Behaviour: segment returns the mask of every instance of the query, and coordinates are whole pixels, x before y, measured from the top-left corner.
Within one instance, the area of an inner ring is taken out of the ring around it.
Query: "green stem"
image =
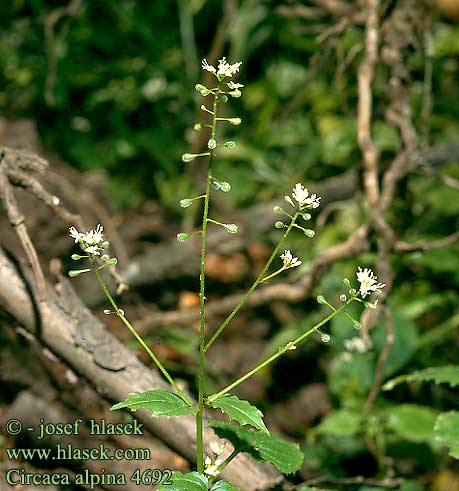
[[[205,270],[206,248],[207,229],[209,206],[212,177],[212,170],[214,151],[211,149],[207,178],[202,225],[201,255],[200,274],[200,327],[199,350],[199,365],[198,388],[198,409],[196,415],[196,431],[197,471],[202,474],[204,470],[203,431],[204,393],[205,357]],[[216,130],[216,118],[219,93],[218,89],[214,96],[213,107],[213,114],[211,134],[211,138],[214,139]]]
[[[291,342],[288,343],[276,353],[260,364],[246,374],[235,381],[219,392],[207,398],[209,403],[213,403],[222,396],[230,391],[255,374],[259,371],[267,366],[285,353],[285,352],[290,350],[292,346],[295,346],[332,319],[346,307],[343,305],[310,329]]]
[[[142,338],[136,330],[120,310],[105,284],[99,272],[96,268],[96,264],[92,259],[93,270],[100,285],[107,298],[115,310],[118,316],[140,344],[145,350],[174,389],[184,400],[191,408],[192,402],[188,396],[181,390],[163,365]]]
[[[233,310],[223,322],[207,343],[203,351],[207,351],[216,340],[232,319],[237,313],[247,300],[252,293],[263,279],[272,262],[277,255],[288,235],[295,223],[296,218],[299,216],[297,212],[292,219],[290,224],[265,265],[257,278],[253,284]]]

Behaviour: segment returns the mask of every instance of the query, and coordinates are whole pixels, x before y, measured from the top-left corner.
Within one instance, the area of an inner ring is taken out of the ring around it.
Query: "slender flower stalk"
[[[208,397],[208,402],[212,403],[254,375],[259,371],[267,366],[288,351],[293,349],[302,341],[313,333],[319,330],[324,325],[332,319],[339,313],[345,309],[345,305],[342,306],[304,333],[292,341],[288,343],[276,353],[247,373],[217,393]]]
[[[294,225],[299,214],[297,212],[293,217],[290,224],[286,229],[282,237],[260,273],[252,285],[240,301],[219,327],[205,346],[205,352],[209,349],[237,313],[260,283],[270,278],[264,278],[272,262],[278,254],[282,247],[287,237]]]
[[[93,270],[100,285],[104,293],[118,316],[140,344],[145,350],[174,389],[184,400],[191,408],[192,402],[188,396],[180,389],[167,370],[161,362],[149,347],[134,327],[125,316],[123,310],[119,308],[109,291],[98,270],[96,262],[92,259],[91,260]]]

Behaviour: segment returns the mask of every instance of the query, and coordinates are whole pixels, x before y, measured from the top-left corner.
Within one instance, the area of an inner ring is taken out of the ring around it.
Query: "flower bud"
[[[221,181],[223,182],[220,182],[220,187],[221,191],[225,192],[229,192],[231,189],[231,184],[225,181]]]
[[[118,262],[117,258],[110,258],[112,259],[108,260],[104,266],[113,266],[117,264]]]
[[[273,207],[273,212],[275,213],[282,214],[284,211],[281,207],[276,205],[276,206]]]
[[[203,124],[201,123],[196,123],[193,128],[195,129],[193,130],[199,130],[203,128]]]
[[[331,336],[329,334],[323,333],[322,332],[321,337],[322,342],[327,343],[331,340]]]
[[[195,155],[190,153],[186,153],[182,155],[182,161],[185,162],[190,162],[195,159]]]
[[[78,260],[86,257],[88,256],[83,256],[76,254],[72,254],[71,257],[72,260]]]
[[[105,255],[102,255],[100,259],[102,260],[100,261],[105,261],[109,260],[109,255],[107,254],[103,254]]]
[[[315,236],[315,231],[310,229],[304,229],[304,233],[307,237],[311,238]]]
[[[230,95],[235,98],[237,98],[241,97],[242,94],[240,90],[238,89],[237,89],[230,91],[229,94]]]
[[[226,103],[228,102],[228,98],[227,95],[223,95],[221,98],[222,102]]]
[[[226,141],[224,144],[225,147],[229,149],[234,149],[236,147],[236,143],[233,141]]]
[[[274,228],[280,229],[285,227],[285,224],[281,221],[276,221],[274,225],[276,227]]]
[[[339,298],[341,302],[346,302],[347,300],[347,296],[345,294],[341,294]]]
[[[360,329],[361,327],[361,323],[358,321],[354,319],[352,319],[352,322],[355,329]]]
[[[211,150],[215,149],[217,145],[217,143],[215,139],[214,138],[210,138],[212,139],[209,139],[208,144],[208,148]]]
[[[196,84],[195,86],[195,90],[199,92],[202,96],[206,96],[210,94],[212,92],[203,85],[201,84]]]
[[[318,303],[320,304],[327,305],[328,303],[323,295],[318,295],[316,298]]]
[[[180,201],[180,205],[182,208],[186,208],[190,206],[192,204],[193,200],[189,198],[185,198],[181,200]]]
[[[292,206],[295,207],[295,206],[291,198],[289,197],[291,196],[286,195],[288,196],[284,196],[284,200]]]
[[[241,124],[241,118],[230,118],[229,117],[228,122],[231,124],[236,126]]]
[[[109,246],[109,241],[103,241],[100,245],[99,243],[99,247],[103,249],[107,249]]]
[[[180,242],[185,242],[188,238],[189,240],[190,234],[184,233],[182,232],[177,234],[177,240]]]
[[[307,213],[302,213],[301,215],[304,220],[307,221],[311,219],[311,214]]]
[[[344,285],[349,288],[351,288],[351,284],[349,279],[348,278],[344,278],[343,281]]]

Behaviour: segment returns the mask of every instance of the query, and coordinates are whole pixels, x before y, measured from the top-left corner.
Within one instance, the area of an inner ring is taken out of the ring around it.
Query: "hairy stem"
[[[285,353],[294,347],[321,327],[332,319],[346,307],[343,305],[310,329],[292,341],[288,343],[276,353],[250,371],[246,374],[235,381],[219,392],[209,397],[207,402],[212,403],[245,381],[270,364]]]
[[[297,212],[293,217],[291,222],[284,233],[281,239],[275,248],[273,252],[260,273],[253,284],[233,310],[223,322],[207,343],[204,350],[207,351],[220,335],[229,323],[238,312],[247,300],[251,294],[262,281],[266,281],[267,278],[263,279],[272,262],[279,252],[289,233],[293,227],[298,216]]]

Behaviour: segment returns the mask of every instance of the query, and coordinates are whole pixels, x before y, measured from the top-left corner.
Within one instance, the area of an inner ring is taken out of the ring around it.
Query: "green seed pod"
[[[190,153],[186,153],[182,155],[182,161],[185,162],[190,162],[195,159],[195,155]]]
[[[182,208],[186,208],[190,206],[192,204],[193,200],[189,198],[185,198],[181,200],[180,201],[180,205]]]
[[[224,224],[223,226],[228,232],[233,233],[233,234],[238,232],[238,228],[236,224]]]

